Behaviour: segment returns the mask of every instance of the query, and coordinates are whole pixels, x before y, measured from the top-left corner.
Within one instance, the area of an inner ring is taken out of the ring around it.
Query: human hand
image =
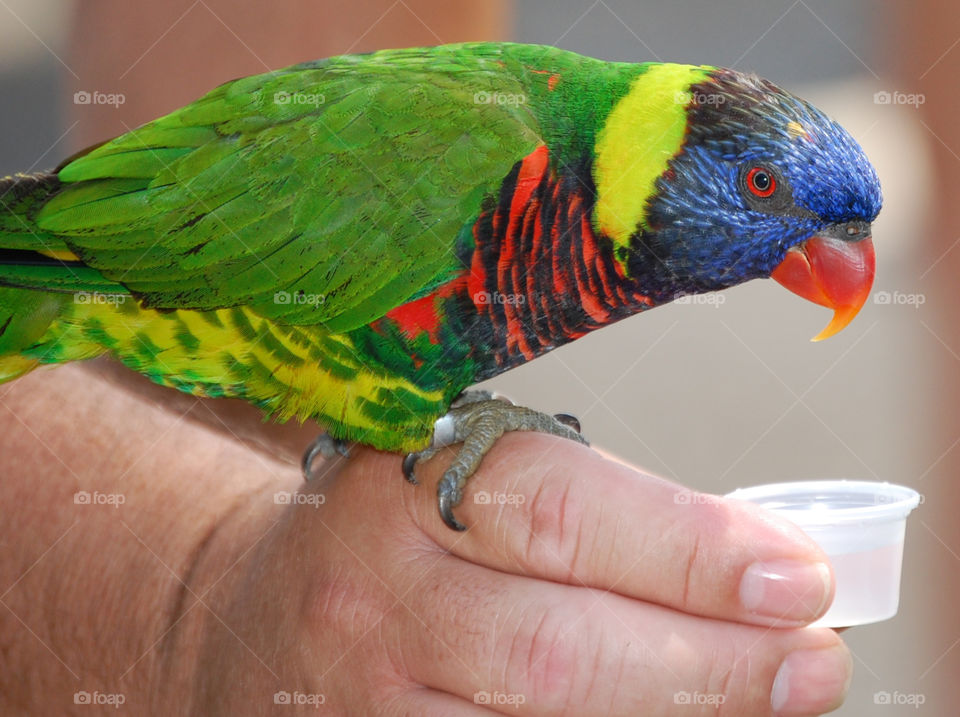
[[[852,667],[846,647],[831,629],[795,629],[823,614],[833,593],[824,554],[797,529],[754,506],[690,492],[680,486],[639,473],[576,444],[537,434],[509,434],[500,440],[472,481],[458,515],[472,528],[463,535],[448,530],[437,516],[433,489],[446,461],[442,456],[422,466],[420,488],[401,480],[398,457],[364,449],[335,464],[284,507],[268,537],[246,556],[220,597],[227,606],[222,625],[210,621],[203,658],[202,706],[205,714],[268,713],[274,693],[323,704],[333,714],[473,715],[502,713],[528,715],[714,715],[821,714],[840,705]]]
[[[471,528],[463,534],[447,530],[437,514],[433,489],[450,455],[440,455],[417,471],[424,485],[413,487],[400,478],[400,457],[361,448],[306,486],[296,466],[258,455],[224,431],[219,435],[89,370],[69,366],[17,380],[0,397],[0,495],[5,523],[6,558],[0,564],[0,628],[8,667],[0,677],[0,713],[98,713],[92,704],[74,708],[77,690],[124,699],[119,710],[106,705],[104,714],[297,714],[285,701],[310,713],[378,715],[771,714],[771,690],[786,714],[816,714],[837,706],[850,672],[848,652],[832,630],[793,629],[823,613],[828,597],[817,569],[793,584],[748,567],[761,562],[784,574],[785,560],[809,563],[826,559],[805,536],[757,507],[691,493],[677,485],[636,472],[579,445],[536,434],[508,434],[488,454],[457,513]],[[121,505],[77,504],[77,490],[124,497]]]

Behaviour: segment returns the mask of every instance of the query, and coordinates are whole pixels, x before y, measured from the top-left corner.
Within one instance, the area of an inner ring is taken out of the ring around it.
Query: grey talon
[[[465,531],[467,527],[456,519],[453,513],[453,508],[458,502],[450,495],[450,491],[443,489],[448,487],[443,480],[438,487],[438,509],[444,523],[453,530],[461,532]]]
[[[339,456],[350,458],[350,444],[346,441],[334,438],[328,433],[322,433],[307,447],[301,459],[301,470],[305,481],[310,481],[312,477],[312,466],[318,455],[327,459],[331,459]]]
[[[310,444],[304,452],[301,459],[301,469],[304,480],[308,482],[311,478],[312,464],[318,454],[322,453],[315,440],[314,442]]]
[[[410,483],[417,486],[419,483],[414,474],[416,465],[420,457],[419,453],[413,452],[415,453],[409,453],[404,456],[402,464],[402,471],[405,479]]]

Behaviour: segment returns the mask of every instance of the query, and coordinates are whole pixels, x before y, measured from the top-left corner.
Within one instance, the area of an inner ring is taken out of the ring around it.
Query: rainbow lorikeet
[[[465,481],[503,430],[542,430],[582,440],[568,422],[463,390],[596,329],[687,294],[720,290],[754,278],[773,277],[789,289],[836,312],[819,339],[843,329],[867,299],[875,268],[870,226],[881,207],[877,173],[848,133],[814,107],[759,78],[719,67],[604,62],[547,46],[473,43],[328,58],[229,82],[181,109],[67,160],[54,171],[0,179],[0,382],[39,366],[109,353],[152,380],[199,396],[244,398],[280,419],[317,419],[336,445],[351,441],[409,454],[404,471],[442,445],[465,442],[437,489],[441,513],[452,528]]]

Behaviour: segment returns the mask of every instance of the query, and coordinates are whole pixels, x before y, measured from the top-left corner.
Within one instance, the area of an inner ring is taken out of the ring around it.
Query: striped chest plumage
[[[389,327],[408,341],[405,347],[417,360],[418,368],[431,360],[432,356],[416,351],[415,340],[427,347],[443,342],[447,348],[443,362],[461,354],[473,364],[472,381],[487,379],[608,324],[654,305],[636,284],[627,277],[621,263],[615,257],[613,242],[593,229],[592,211],[595,193],[588,163],[553,167],[547,146],[541,146],[513,167],[496,194],[488,197],[477,220],[456,249],[463,272],[431,293],[397,308],[373,326],[381,334]],[[446,332],[444,341],[438,334],[441,329]]]
[[[478,313],[469,337],[486,348],[478,378],[485,378],[527,361],[598,328],[650,306],[649,300],[627,276],[614,256],[612,241],[594,231],[592,216],[595,192],[588,163],[552,168],[547,148],[542,146],[517,165],[504,182],[498,197],[489,203],[474,226],[474,245],[470,254],[467,292]]]

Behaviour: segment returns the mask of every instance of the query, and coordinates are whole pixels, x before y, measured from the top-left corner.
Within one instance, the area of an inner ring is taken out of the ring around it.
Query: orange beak
[[[870,294],[875,273],[875,255],[871,237],[867,236],[854,242],[830,236],[815,236],[786,251],[786,256],[771,274],[772,278],[791,291],[813,302],[834,310],[833,318],[826,328],[811,340],[820,341],[834,335],[847,326],[857,314]]]

